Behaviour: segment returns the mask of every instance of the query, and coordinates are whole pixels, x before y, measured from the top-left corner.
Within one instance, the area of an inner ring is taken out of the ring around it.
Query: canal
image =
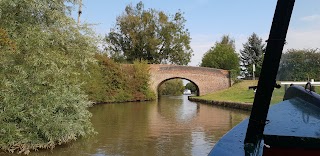
[[[93,113],[92,120],[94,127],[98,134],[87,138],[83,138],[66,145],[56,147],[54,150],[43,150],[36,152],[32,152],[30,156],[96,156],[119,155],[168,155],[185,156],[194,155],[198,156],[207,155],[216,142],[228,131],[234,126],[249,116],[249,112],[196,103],[188,101],[186,96],[163,96],[158,101],[144,102],[136,102],[112,104],[97,105],[89,109]]]

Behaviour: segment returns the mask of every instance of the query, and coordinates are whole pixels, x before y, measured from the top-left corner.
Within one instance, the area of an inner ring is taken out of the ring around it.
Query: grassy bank
[[[249,86],[256,86],[258,81],[256,80],[245,80],[243,81],[238,83],[227,89],[212,93],[203,96],[195,97],[191,97],[197,99],[210,100],[219,101],[232,102],[249,103],[253,103],[254,97],[254,92],[252,89],[248,89]],[[283,86],[279,89],[274,89],[274,92],[272,97],[271,104],[274,104],[279,102],[283,100],[282,99],[284,94],[284,86]]]

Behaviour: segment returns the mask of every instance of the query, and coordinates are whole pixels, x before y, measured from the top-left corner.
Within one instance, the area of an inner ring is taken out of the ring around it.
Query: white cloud
[[[219,38],[218,35],[201,34],[197,34],[197,35],[190,36],[192,37],[190,45],[193,50],[194,57],[193,55],[189,64],[191,66],[197,66],[201,63],[202,57],[204,54],[206,52],[212,47]]]
[[[213,45],[214,47],[215,42],[220,40],[223,34],[212,35],[206,34],[198,34],[192,36],[191,44],[190,44],[193,51],[194,56],[191,58],[191,62],[188,64],[191,66],[198,66],[201,62],[203,56]],[[251,34],[229,34],[235,41],[236,52],[239,53],[240,49],[242,49],[244,43],[247,42],[248,38]],[[262,35],[258,37],[262,37],[263,40],[267,40],[266,39],[267,34],[262,34]]]
[[[308,16],[307,16],[300,18],[301,21],[310,22],[316,22],[320,21],[320,15],[316,14]]]
[[[284,48],[285,50],[293,48],[296,49],[320,48],[320,29],[314,29],[311,28],[307,29],[303,29],[305,30],[299,29],[289,29],[287,36],[287,40],[286,38],[287,43]]]
[[[316,28],[320,28],[320,24],[314,23],[312,25],[306,26],[302,28],[289,28],[286,39],[287,43],[284,47],[284,52],[288,50],[289,49],[299,49],[320,48],[320,29]],[[217,40],[218,42],[223,34],[218,34],[214,35],[210,34],[194,34],[196,35],[191,34],[192,39],[191,42],[191,46],[194,52],[193,53],[194,55],[191,59],[191,63],[190,61],[189,65],[194,66],[198,66],[201,62],[203,56],[205,52],[206,52],[214,45]],[[239,52],[243,47],[243,45],[251,34],[228,34],[235,39],[236,52],[240,53]],[[262,34],[258,34],[258,36],[262,38],[263,40],[264,41],[268,39],[269,32],[266,32]]]
[[[289,28],[287,36],[287,43],[284,48],[284,50],[295,48],[293,49],[307,49],[311,48],[315,49],[316,48],[320,48],[320,15],[318,14],[314,14],[314,15],[302,17],[301,20],[306,22],[310,22],[309,25],[305,24],[301,24],[304,26],[299,28],[289,27]]]

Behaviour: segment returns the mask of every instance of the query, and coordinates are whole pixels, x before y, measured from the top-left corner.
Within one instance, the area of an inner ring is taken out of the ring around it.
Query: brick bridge
[[[193,83],[197,86],[198,94],[198,95],[202,95],[223,89],[225,89],[231,86],[231,80],[229,75],[229,71],[211,68],[200,67],[186,66],[173,65],[161,64],[150,64],[150,72],[149,70],[151,77],[151,89],[157,93],[158,89],[159,86],[164,82],[171,79],[176,79],[176,78],[188,80]]]

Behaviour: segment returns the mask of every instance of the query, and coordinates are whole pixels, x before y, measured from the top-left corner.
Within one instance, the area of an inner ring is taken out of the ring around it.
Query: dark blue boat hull
[[[209,154],[210,155],[219,156],[266,155],[281,155],[285,154],[296,155],[320,155],[320,96],[315,93],[298,86],[291,86],[287,91],[284,97],[284,101],[271,107],[268,113],[268,121],[264,129],[263,137],[258,144],[252,147],[246,147],[245,149],[244,141],[248,124],[248,118],[239,124],[222,137]]]

